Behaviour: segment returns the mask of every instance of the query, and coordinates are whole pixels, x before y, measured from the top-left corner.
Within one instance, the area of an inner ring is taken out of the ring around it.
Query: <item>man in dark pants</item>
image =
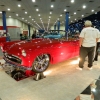
[[[100,46],[100,38],[97,43],[96,48],[94,60],[96,63],[94,64],[97,64],[98,58],[98,49]]]
[[[32,39],[36,38],[36,29],[32,35]]]
[[[94,52],[95,46],[91,47],[85,47],[81,46],[80,49],[80,54],[79,54],[81,59],[80,60],[79,64],[80,68],[81,68],[85,67],[83,65],[86,57],[88,54],[88,67],[91,68],[93,60],[94,59],[90,59],[94,57]]]
[[[76,69],[81,70],[82,70],[84,66],[83,67],[86,56],[88,56],[88,69],[91,70],[92,68],[93,62],[94,52],[96,44],[96,43],[98,40],[100,36],[100,33],[98,29],[91,27],[92,25],[91,21],[87,21],[89,20],[85,21],[85,27],[81,32],[79,38],[80,36],[80,51],[79,58],[80,56],[79,67]]]

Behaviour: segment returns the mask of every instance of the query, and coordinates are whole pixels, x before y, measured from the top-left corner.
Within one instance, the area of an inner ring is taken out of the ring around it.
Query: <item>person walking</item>
[[[85,24],[85,29],[84,27],[79,36],[80,39],[79,40],[80,45],[79,58],[80,56],[79,67],[76,69],[81,70],[83,69],[86,56],[88,56],[88,69],[91,70],[92,68],[93,62],[94,52],[96,44],[96,43],[100,37],[100,33],[98,29],[92,27],[92,22],[88,20],[86,21],[85,22],[84,26]]]
[[[32,35],[32,39],[36,38],[36,29]]]
[[[11,41],[10,36],[10,35],[7,31],[6,35],[7,37],[7,41]]]

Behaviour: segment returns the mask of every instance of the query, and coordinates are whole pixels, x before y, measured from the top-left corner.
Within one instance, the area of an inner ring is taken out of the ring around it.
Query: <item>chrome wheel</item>
[[[32,66],[33,71],[39,73],[43,72],[44,71],[48,68],[50,59],[49,60],[49,56],[47,54],[43,54],[41,55],[36,57],[36,58]]]

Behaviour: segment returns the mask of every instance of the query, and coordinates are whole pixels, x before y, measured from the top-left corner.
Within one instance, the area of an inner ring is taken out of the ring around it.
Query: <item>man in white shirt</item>
[[[97,42],[100,36],[100,33],[98,29],[91,27],[92,26],[92,22],[88,20],[86,21],[85,22],[85,27],[81,32],[79,38],[80,36],[80,54],[79,52],[80,59],[79,64],[79,68],[76,69],[82,70],[84,66],[83,67],[84,63],[86,56],[88,56],[88,69],[91,70],[92,68],[94,54],[94,50]]]

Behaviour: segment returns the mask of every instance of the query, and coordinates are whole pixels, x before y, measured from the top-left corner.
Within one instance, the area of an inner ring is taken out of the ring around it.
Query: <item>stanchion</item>
[[[45,76],[44,76],[43,72],[41,73],[36,73],[36,74],[33,79],[37,81],[42,79],[47,77]]]

